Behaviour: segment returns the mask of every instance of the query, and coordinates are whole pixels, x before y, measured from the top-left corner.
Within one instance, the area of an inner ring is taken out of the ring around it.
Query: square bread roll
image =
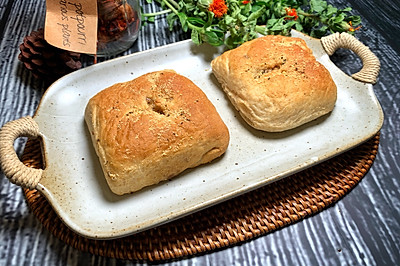
[[[233,105],[248,124],[257,129],[270,132],[280,132],[294,128],[313,120],[332,111],[337,98],[337,88],[328,70],[316,60],[311,50],[301,38],[268,35],[245,43],[237,48],[227,51],[213,60],[211,64],[214,74]]]
[[[100,161],[105,177],[110,188],[114,193],[120,195],[140,190],[140,189],[174,177],[186,169],[207,163],[220,156],[226,151],[229,141],[229,134],[228,129],[212,104],[202,90],[186,77],[182,76],[171,70],[164,70],[143,75],[131,81],[116,84],[100,92],[89,100],[85,112],[85,119],[91,135],[93,144]]]

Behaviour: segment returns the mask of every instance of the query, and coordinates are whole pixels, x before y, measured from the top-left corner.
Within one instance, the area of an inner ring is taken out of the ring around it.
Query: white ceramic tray
[[[280,179],[339,154],[369,139],[381,128],[383,121],[383,113],[373,91],[372,85],[357,81],[346,75],[332,63],[323,49],[319,40],[294,32],[296,36],[305,39],[319,61],[328,68],[338,87],[338,96],[337,103],[332,113],[300,127],[283,133],[268,133],[256,130],[248,126],[226,98],[213,75],[210,68],[210,63],[213,58],[220,54],[221,50],[208,45],[196,46],[189,40],[101,63],[75,72],[55,82],[46,92],[34,117],[44,141],[45,170],[38,186],[66,225],[79,234],[89,238],[107,239],[125,236],[175,219]],[[164,69],[173,69],[190,79],[202,89],[214,105],[229,129],[231,137],[230,144],[224,156],[208,164],[184,172],[173,179],[126,196],[117,196],[110,191],[105,180],[84,121],[84,109],[89,99],[98,92],[115,83],[130,80],[148,72]]]

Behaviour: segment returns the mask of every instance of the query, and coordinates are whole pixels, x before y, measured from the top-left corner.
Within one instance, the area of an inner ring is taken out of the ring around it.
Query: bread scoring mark
[[[286,72],[285,71],[281,69],[287,61],[287,59],[282,56],[281,55],[280,59],[276,60],[277,61],[273,66],[269,65],[267,65],[268,63],[266,62],[257,70],[254,76],[254,79],[258,79],[260,78],[264,75],[269,74],[269,73],[278,71],[282,73]]]
[[[305,70],[306,66],[304,63],[300,64],[295,60],[288,60],[282,55],[279,59],[271,60],[277,62],[271,66],[271,62],[267,67],[267,62],[263,63],[259,68],[255,69],[254,74],[254,79],[259,79],[265,75],[269,81],[272,76],[278,75],[291,76],[296,78],[296,75],[300,75],[304,79],[309,78],[305,74]],[[244,71],[248,73],[251,69],[250,67]]]
[[[275,65],[274,67],[270,68],[262,69],[260,70],[258,75],[255,76],[256,79],[261,77],[262,75],[267,74],[273,71],[277,71],[281,69],[281,65],[279,64]]]
[[[158,104],[150,97],[146,97],[146,101],[148,105],[152,110],[153,111],[157,113],[162,115],[169,116],[169,114],[166,114],[165,109],[164,107],[159,104]]]

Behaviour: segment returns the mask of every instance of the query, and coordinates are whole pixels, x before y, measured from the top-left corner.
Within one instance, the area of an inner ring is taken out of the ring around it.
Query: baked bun
[[[245,43],[235,49],[226,52],[214,59],[211,64],[213,72],[223,89],[234,106],[248,124],[257,129],[270,132],[278,132],[291,129],[313,120],[333,110],[337,96],[337,88],[328,70],[316,60],[312,52],[307,46],[304,40],[299,38],[267,35]]]
[[[106,179],[111,190],[118,195],[136,191],[164,180],[172,178],[186,169],[207,163],[220,156],[226,151],[229,141],[229,132],[213,105],[199,87],[187,78],[182,76],[171,70],[165,70],[146,74],[128,82],[116,84],[100,92],[89,100],[85,112],[85,119],[92,137],[92,140]]]

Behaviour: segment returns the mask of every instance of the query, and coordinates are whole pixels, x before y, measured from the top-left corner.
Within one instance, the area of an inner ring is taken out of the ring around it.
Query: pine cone
[[[79,53],[63,50],[53,46],[46,42],[44,38],[44,29],[40,29],[32,32],[30,35],[25,37],[23,42],[20,46],[20,52],[18,59],[23,62],[24,66],[31,71],[34,77],[50,82],[52,82],[65,75],[73,71],[81,68],[82,66]]]

